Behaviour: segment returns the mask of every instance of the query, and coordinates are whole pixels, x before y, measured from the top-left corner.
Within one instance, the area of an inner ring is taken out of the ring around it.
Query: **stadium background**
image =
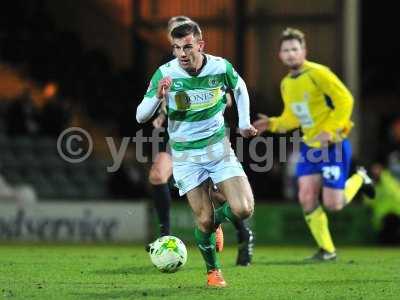
[[[106,172],[113,162],[104,137],[112,137],[117,141],[134,136],[141,127],[135,121],[135,110],[148,84],[148,80],[156,67],[171,55],[165,32],[166,23],[170,16],[184,14],[199,22],[204,32],[207,52],[228,58],[246,81],[251,95],[253,119],[257,111],[276,115],[282,110],[279,92],[279,81],[286,72],[277,58],[277,40],[280,32],[287,26],[299,27],[306,32],[310,59],[331,67],[349,86],[357,101],[353,119],[357,125],[352,134],[355,151],[354,160],[369,167],[382,160],[393,143],[391,125],[399,116],[398,44],[390,32],[396,25],[396,10],[368,1],[347,0],[301,1],[188,0],[156,1],[135,0],[35,1],[14,0],[1,10],[0,41],[0,235],[1,241],[45,241],[106,242],[131,241],[141,243],[153,237],[156,231],[147,181],[148,164],[137,163],[134,143],[130,143],[121,166],[117,172]],[[295,198],[295,188],[285,163],[275,162],[272,170],[266,173],[247,171],[256,196],[256,214],[252,220],[259,244],[312,244]],[[393,217],[388,227],[374,225],[374,210],[360,199],[351,208],[332,218],[335,237],[339,243],[356,244],[387,242],[399,242],[399,203],[384,212]],[[62,131],[72,126],[81,127],[91,134],[94,142],[93,155],[83,162],[74,164],[64,161],[57,151],[57,138]],[[174,193],[174,206],[172,214],[172,231],[192,243],[192,218],[185,202]],[[228,114],[228,121],[234,125],[236,120],[233,108]],[[227,226],[227,241],[232,242],[234,238]],[[151,128],[147,124],[144,131],[150,134]],[[245,167],[251,161],[245,156]]]

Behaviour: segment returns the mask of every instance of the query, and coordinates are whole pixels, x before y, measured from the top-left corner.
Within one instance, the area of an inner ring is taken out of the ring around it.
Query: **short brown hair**
[[[202,38],[202,34],[201,30],[199,26],[196,22],[192,21],[188,21],[179,25],[172,29],[171,33],[171,37],[174,38],[182,38],[188,35],[193,34],[193,36],[201,40]]]
[[[178,26],[182,24],[187,22],[192,21],[189,17],[182,15],[178,16],[175,16],[170,18],[168,22],[167,27],[168,34],[170,34],[173,29]]]
[[[306,44],[305,37],[305,35],[301,30],[293,28],[287,27],[282,33],[280,39],[280,44],[281,46],[282,42],[289,40],[294,40],[292,39],[298,40],[302,47],[305,48]]]

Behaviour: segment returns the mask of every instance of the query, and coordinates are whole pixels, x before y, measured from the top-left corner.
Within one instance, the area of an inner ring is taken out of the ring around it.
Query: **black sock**
[[[248,238],[248,233],[249,227],[246,220],[239,219],[232,223],[233,224],[237,231],[237,235],[238,241],[239,243]]]
[[[153,198],[154,204],[159,222],[160,228],[160,236],[170,235],[170,213],[171,197],[169,187],[167,183],[164,184],[156,185],[152,185],[153,191]]]

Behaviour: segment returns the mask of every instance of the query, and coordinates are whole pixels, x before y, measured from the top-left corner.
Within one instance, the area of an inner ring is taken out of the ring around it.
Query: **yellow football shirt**
[[[303,139],[305,143],[311,147],[321,147],[320,142],[314,139],[321,131],[326,131],[332,134],[333,142],[338,142],[347,137],[353,125],[350,119],[352,112],[354,100],[350,92],[332,71],[325,66],[308,61],[305,61],[298,75],[294,76],[289,74],[281,81],[281,93],[284,104],[284,109],[282,114],[278,117],[270,117],[270,131],[275,132],[285,132],[300,127],[303,133]]]

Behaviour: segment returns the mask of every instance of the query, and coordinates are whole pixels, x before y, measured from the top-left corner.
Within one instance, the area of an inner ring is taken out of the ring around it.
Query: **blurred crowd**
[[[28,2],[21,0],[16,0],[9,3],[6,9],[2,9],[0,13],[0,63],[10,66],[20,74],[26,82],[16,97],[9,99],[0,99],[1,121],[0,134],[12,139],[25,136],[35,136],[57,138],[61,131],[70,125],[76,111],[88,118],[93,126],[107,128],[117,137],[133,136],[138,128],[134,119],[134,113],[136,108],[134,99],[139,97],[145,88],[145,81],[140,79],[141,73],[134,68],[116,71],[109,58],[101,49],[86,49],[78,34],[58,28],[52,17],[46,10],[45,1]],[[135,166],[133,160],[126,159],[122,168],[115,173],[106,174],[106,169],[103,170],[106,179],[107,191],[105,196],[118,198],[145,197],[143,186],[147,186],[142,176],[131,175],[142,171],[142,166]],[[38,87],[44,97],[38,103],[36,95]],[[124,179],[126,184],[118,184],[116,178]]]

